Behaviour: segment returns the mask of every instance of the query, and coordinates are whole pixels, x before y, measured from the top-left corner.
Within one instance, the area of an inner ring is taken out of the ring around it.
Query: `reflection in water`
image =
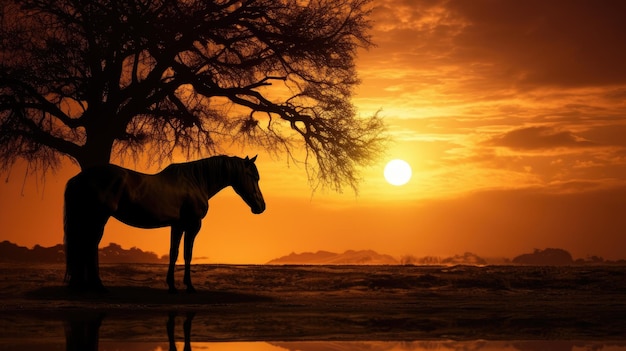
[[[72,351],[179,351],[205,350],[218,351],[458,351],[541,351],[545,350],[558,351],[626,351],[626,340],[608,341],[527,340],[473,340],[468,341],[442,340],[408,341],[310,341],[277,342],[263,341],[241,342],[237,341],[227,342],[203,342],[208,339],[206,334],[199,340],[193,341],[192,323],[196,314],[192,312],[183,313],[180,317],[174,311],[163,317],[163,323],[150,329],[157,335],[148,338],[152,341],[145,342],[133,336],[134,332],[130,329],[126,335],[113,334],[108,330],[112,326],[107,324],[103,313],[84,311],[67,315],[63,323],[65,335],[65,351]],[[35,338],[27,340],[14,340],[10,342],[0,339],[0,350],[18,350],[22,351],[39,350],[63,350],[62,335],[55,339],[43,340]],[[183,339],[180,336],[180,329],[176,324],[177,316],[182,322]],[[294,338],[287,334],[286,338]]]
[[[488,341],[484,340],[472,341],[445,341],[430,340],[428,341],[396,342],[392,341],[326,341],[304,342],[195,342],[190,344],[190,349],[198,351],[204,350],[219,351],[592,351],[626,351],[626,342],[569,341],[542,340],[538,341]],[[119,351],[128,350],[139,351],[137,345],[124,348],[117,344]],[[165,351],[161,347],[141,349],[147,351]],[[182,343],[177,343],[180,348]],[[110,350],[105,348],[101,350]]]
[[[167,331],[169,346],[169,351],[177,351],[175,340],[175,335],[174,331],[175,327],[176,312],[170,312],[168,317],[167,326]],[[190,341],[191,327],[192,321],[195,314],[194,312],[187,312],[185,320],[183,324],[184,338],[184,342],[183,351],[191,351],[191,345]]]
[[[226,351],[357,351],[541,351],[545,350],[558,351],[626,351],[626,343],[587,342],[583,341],[572,342],[568,341],[498,341],[432,341],[395,342],[389,341],[375,342],[377,341],[363,342],[338,341],[294,342],[208,342],[192,343],[191,346],[197,350]],[[153,351],[161,351],[157,349]]]
[[[81,311],[72,313],[67,316],[64,324],[66,344],[66,350],[71,351],[75,350],[92,351],[98,351],[98,341],[99,329],[105,314],[97,312]]]

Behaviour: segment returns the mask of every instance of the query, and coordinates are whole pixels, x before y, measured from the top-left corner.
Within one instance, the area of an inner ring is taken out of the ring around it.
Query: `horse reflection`
[[[64,322],[64,327],[67,351],[98,351],[99,330],[104,318],[104,313],[98,312],[81,311],[66,315]]]
[[[192,321],[195,315],[195,312],[187,312],[185,319],[183,323],[184,343],[183,351],[191,351],[191,347],[190,338]],[[169,351],[177,351],[175,340],[175,332],[174,334],[175,326],[175,319],[178,313],[174,312],[170,312],[167,323],[167,331],[169,346]]]
[[[260,177],[255,164],[256,156],[251,159],[225,156],[216,156],[192,162],[170,165],[159,173],[152,175],[143,174],[114,165],[108,165],[86,169],[68,181],[65,192],[65,224],[66,280],[70,288],[78,290],[106,291],[99,277],[98,264],[98,245],[102,237],[105,225],[111,216],[129,225],[141,228],[171,227],[170,261],[166,279],[170,292],[175,292],[174,271],[181,239],[184,233],[184,258],[185,262],[184,281],[188,292],[196,291],[191,283],[190,270],[194,240],[208,211],[208,200],[225,187],[232,186],[235,191],[250,207],[253,214],[261,214],[265,209],[265,203],[258,184]]]
[[[105,316],[104,313],[98,312],[81,311],[66,316],[64,320],[64,326],[67,351],[95,351],[99,350],[99,331]],[[175,320],[177,316],[177,312],[170,312],[167,321],[166,325],[169,347],[169,351],[177,351],[175,336]],[[196,313],[190,311],[185,314],[185,319],[183,323],[184,346],[183,351],[192,351],[190,338],[192,321]]]

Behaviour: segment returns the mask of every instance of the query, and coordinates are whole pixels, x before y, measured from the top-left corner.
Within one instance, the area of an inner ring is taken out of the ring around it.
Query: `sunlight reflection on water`
[[[565,341],[547,340],[525,341],[490,341],[486,340],[464,341],[438,340],[420,341],[325,341],[303,342],[191,342],[190,349],[196,351],[202,350],[221,351],[461,351],[534,351],[547,350],[570,351],[626,351],[626,341],[611,342],[593,341]],[[171,345],[166,344],[131,342],[123,343],[115,342],[101,342],[98,350],[107,351],[172,351]],[[176,342],[176,350],[185,350],[183,342]]]
[[[172,344],[165,342],[152,342],[101,340],[94,348],[80,349],[84,351],[94,350],[105,351],[202,351],[208,350],[215,351],[545,351],[626,351],[626,341],[589,341],[581,340],[577,341],[557,340],[525,340],[521,341],[513,340],[482,340],[464,341],[442,340],[404,341],[331,341],[269,342],[265,341],[227,342],[192,342],[186,347],[184,342],[176,342]],[[73,350],[60,342],[48,342],[34,339],[30,341],[7,344],[0,341],[0,350],[10,351],[15,350],[25,351],[38,350]]]

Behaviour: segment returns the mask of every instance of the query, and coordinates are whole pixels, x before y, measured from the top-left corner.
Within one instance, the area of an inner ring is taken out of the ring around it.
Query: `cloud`
[[[372,36],[377,47],[359,55],[359,72],[363,81],[355,100],[357,105],[372,111],[381,110],[401,148],[412,150],[424,172],[420,183],[442,192],[452,189],[463,191],[493,187],[514,188],[521,186],[553,187],[566,182],[598,182],[614,184],[623,182],[626,168],[626,102],[626,47],[624,40],[626,36],[626,1],[607,0],[600,6],[592,0],[551,1],[453,0],[381,0],[374,3]]]
[[[604,124],[588,129],[587,131],[581,132],[581,136],[582,136],[588,139],[601,141],[605,145],[613,145],[621,148],[622,154],[626,148],[626,127],[624,123],[619,124],[617,119],[611,119],[613,120],[604,121]]]
[[[601,7],[593,0],[574,0],[565,2],[537,0],[513,1],[473,0],[432,0],[417,3],[406,1],[380,1],[373,12],[374,28],[374,39],[381,49],[379,53],[386,63],[393,63],[394,67],[419,70],[457,70],[466,77],[474,77],[466,83],[479,81],[520,89],[550,86],[563,87],[577,87],[613,84],[626,84],[626,46],[623,39],[626,35],[626,22],[622,19],[626,10],[626,3],[620,0],[603,1]]]
[[[524,149],[528,150],[562,148],[569,148],[590,147],[597,146],[597,144],[582,138],[569,131],[561,131],[548,127],[538,126],[515,129],[500,135],[495,136],[484,143],[488,145],[507,147],[513,149]]]
[[[622,1],[604,1],[600,7],[596,2],[589,0],[575,0],[564,2],[535,0],[519,1],[501,1],[481,0],[469,2],[460,0],[455,0],[448,3],[449,10],[471,23],[454,41],[458,48],[456,59],[469,61],[490,63],[499,65],[500,70],[519,83],[531,86],[586,86],[612,84],[622,84],[626,82],[626,68],[622,63],[626,57],[626,50],[623,39],[626,34],[626,24],[623,20],[623,15],[626,11],[626,4]]]

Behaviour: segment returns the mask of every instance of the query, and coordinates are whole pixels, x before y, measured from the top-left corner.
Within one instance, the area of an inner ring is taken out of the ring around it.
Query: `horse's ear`
[[[257,158],[258,155],[256,155],[251,159],[249,159],[250,162],[253,163],[254,163]],[[246,159],[247,161],[248,159],[248,158],[247,156]]]

